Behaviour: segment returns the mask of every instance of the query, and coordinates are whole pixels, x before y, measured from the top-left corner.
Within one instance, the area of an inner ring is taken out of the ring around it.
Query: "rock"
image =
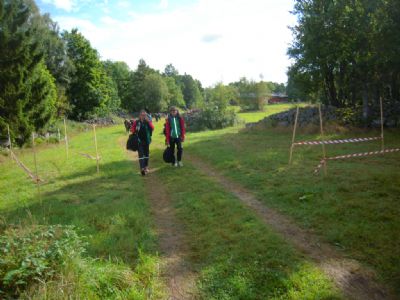
[[[98,118],[84,121],[88,124],[94,124],[103,126],[114,125],[115,123],[115,122],[112,118],[108,117],[103,117],[105,118]]]
[[[245,126],[247,128],[251,128],[256,126],[260,123],[256,122],[252,122],[254,123],[246,123]]]
[[[289,126],[289,122],[285,121],[281,121],[277,123],[277,126],[284,127],[285,127]]]

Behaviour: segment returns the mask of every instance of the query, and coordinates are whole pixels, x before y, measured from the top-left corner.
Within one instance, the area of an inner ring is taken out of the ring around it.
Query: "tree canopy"
[[[45,54],[39,42],[38,27],[33,23],[32,10],[23,0],[0,1],[0,128],[1,134],[5,135],[7,125],[10,126],[12,136],[22,143],[29,138],[31,131],[40,129],[46,125],[54,115],[56,103],[56,92],[54,80],[43,62]]]
[[[62,37],[66,40],[67,53],[72,62],[74,69],[72,79],[67,91],[72,107],[72,117],[78,120],[86,119],[97,114],[103,114],[114,108],[119,107],[119,100],[115,85],[108,76],[99,58],[97,51],[91,47],[90,42],[80,33],[75,28],[70,32],[64,32]]]
[[[288,51],[289,56],[295,61],[288,71],[289,78],[288,89],[291,96],[305,100],[321,101],[325,103],[339,107],[352,107],[363,106],[365,118],[368,114],[368,108],[377,104],[382,96],[387,104],[399,103],[400,86],[400,59],[398,54],[400,50],[400,2],[396,0],[340,0],[334,1],[312,0],[297,0],[293,12],[297,16],[298,24],[292,28],[294,40]]]

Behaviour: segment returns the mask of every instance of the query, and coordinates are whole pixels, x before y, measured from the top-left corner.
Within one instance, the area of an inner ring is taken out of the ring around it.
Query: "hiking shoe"
[[[141,175],[144,176],[146,175],[146,170],[145,169],[141,169]]]
[[[179,167],[183,167],[183,162],[179,161],[178,164]]]

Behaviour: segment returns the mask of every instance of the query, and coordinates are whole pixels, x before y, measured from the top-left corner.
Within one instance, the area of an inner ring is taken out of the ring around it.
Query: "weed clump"
[[[162,288],[158,282],[158,259],[140,253],[136,272],[121,262],[109,260],[108,261],[98,260],[84,256],[86,243],[84,238],[78,236],[74,227],[57,225],[47,226],[40,226],[36,225],[25,228],[17,227],[4,229],[0,238],[0,298],[9,299],[67,299],[75,298],[106,299],[150,299],[161,295]]]

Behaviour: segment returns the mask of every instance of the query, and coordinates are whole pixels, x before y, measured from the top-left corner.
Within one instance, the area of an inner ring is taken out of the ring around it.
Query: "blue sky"
[[[221,81],[226,83],[237,80],[243,76],[256,80],[261,79],[282,82],[287,82],[286,71],[290,63],[285,53],[292,38],[288,26],[294,24],[295,19],[289,12],[293,6],[294,0],[130,0],[36,0],[42,13],[49,13],[54,20],[58,22],[61,28],[68,30],[77,27],[98,51],[103,59],[126,61],[131,68],[135,69],[140,58],[144,58],[151,67],[161,70],[171,62],[182,74],[186,72],[201,80],[206,87]]]

